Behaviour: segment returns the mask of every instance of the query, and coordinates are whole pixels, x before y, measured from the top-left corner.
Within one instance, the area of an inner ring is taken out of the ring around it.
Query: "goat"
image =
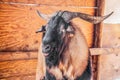
[[[78,27],[74,25],[75,24],[70,21],[71,20],[74,18],[78,17],[82,19],[95,24],[99,23],[111,15],[113,12],[109,14],[106,16],[101,16],[97,17],[93,16],[83,13],[77,12],[63,11],[59,11],[53,14],[51,17],[44,14],[41,14],[38,10],[37,12],[39,15],[41,17],[48,20],[47,25],[41,27],[37,32],[43,32],[42,42],[39,54],[38,55],[38,64],[36,80],[90,80],[91,78],[91,71],[90,60],[90,56],[88,46],[83,34],[82,33],[78,28]]]

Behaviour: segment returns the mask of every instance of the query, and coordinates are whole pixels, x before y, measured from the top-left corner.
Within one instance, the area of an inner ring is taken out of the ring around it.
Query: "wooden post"
[[[99,48],[100,47],[101,33],[101,28],[102,30],[101,24],[96,24],[98,25],[94,25],[94,33],[93,46],[95,48]],[[98,68],[98,55],[94,55],[93,57],[92,55],[92,62],[93,76],[93,80],[97,80]],[[96,0],[96,4],[97,8],[95,11],[95,16],[101,16],[103,9],[104,4],[104,0]]]

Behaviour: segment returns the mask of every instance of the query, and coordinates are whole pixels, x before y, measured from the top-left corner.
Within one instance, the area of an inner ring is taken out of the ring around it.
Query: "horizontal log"
[[[0,62],[3,61],[7,61],[20,60],[24,60],[33,59],[37,59],[37,56],[38,52],[0,52]]]
[[[86,6],[90,7],[94,7],[95,5],[95,0],[66,0],[68,1],[64,0],[1,0],[1,2],[10,2],[19,3],[23,4],[21,3],[32,4],[38,4],[43,5],[54,6],[52,5],[57,6],[85,6],[86,8]]]
[[[4,78],[1,78],[0,80],[35,80],[35,75],[25,75],[27,76],[21,75],[23,76],[16,76]]]
[[[40,26],[45,24],[46,22],[46,21],[42,19],[37,15],[36,10],[38,10],[43,13],[49,14],[59,10],[67,10],[77,12],[82,12],[93,15],[94,13],[94,9],[88,8],[73,7],[69,7],[57,6],[58,7],[52,6],[38,6],[34,7],[21,5],[17,4],[12,5],[6,4],[0,4],[0,51],[37,51],[40,43],[41,41],[41,35],[43,34],[36,34],[35,32]],[[75,19],[73,20],[76,26],[77,25],[81,30],[85,36],[87,40],[89,47],[92,45],[93,33],[93,24],[87,22],[79,19]]]
[[[6,61],[19,60],[24,60],[33,59],[37,59],[38,53],[38,51],[34,52],[0,52],[0,61]],[[100,55],[111,54],[116,53],[114,54],[119,54],[120,50],[120,48],[90,48],[91,55]]]
[[[35,75],[36,71],[37,60],[35,59],[31,59],[33,60],[24,60],[12,61],[8,61],[0,62],[0,79],[4,78],[15,77],[20,76]]]
[[[117,56],[120,52],[120,48],[90,48],[90,54],[93,55],[105,55],[108,54],[106,55],[112,54],[116,54]]]

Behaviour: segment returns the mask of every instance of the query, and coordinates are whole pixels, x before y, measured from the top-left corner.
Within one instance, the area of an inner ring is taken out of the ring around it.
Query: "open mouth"
[[[58,46],[54,43],[50,43],[52,44],[42,44],[42,51],[44,56],[47,57],[54,56],[54,53],[55,55],[58,51]]]
[[[43,47],[42,50],[44,56],[47,57],[51,56],[52,54],[52,53],[56,52],[56,48],[55,47],[51,47],[48,49]]]
[[[44,56],[47,57],[49,56],[49,53],[43,53]]]

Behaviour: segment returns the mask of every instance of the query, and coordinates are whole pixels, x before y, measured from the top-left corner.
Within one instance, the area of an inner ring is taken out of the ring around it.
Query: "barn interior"
[[[41,37],[42,35],[41,33],[37,34],[35,33],[39,28],[41,26],[47,23],[46,22],[46,21],[39,17],[36,11],[38,10],[43,13],[46,14],[51,14],[59,10],[66,10],[76,12],[80,12],[92,15],[99,16],[105,15],[110,13],[110,12],[114,11],[113,15],[111,16],[103,22],[95,25],[78,18],[76,18],[72,20],[79,28],[83,33],[87,41],[90,51],[92,62],[92,80],[120,80],[120,27],[120,4],[119,6],[120,1],[116,0],[64,0],[0,0],[0,80],[35,80],[36,70],[37,66],[38,52],[41,41]]]

